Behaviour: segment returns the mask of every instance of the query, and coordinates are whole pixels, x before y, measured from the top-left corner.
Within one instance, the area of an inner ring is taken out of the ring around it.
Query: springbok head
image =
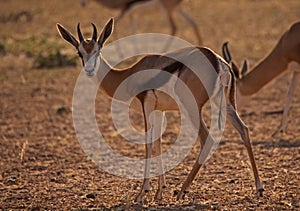
[[[231,65],[233,71],[236,78],[239,79],[243,78],[246,73],[247,73],[248,69],[248,65],[247,60],[244,60],[244,62],[241,69],[239,69],[235,63],[232,60],[231,54],[228,47],[228,42],[224,42],[222,46],[222,51],[223,57],[227,63]]]
[[[61,36],[61,37],[74,46],[77,50],[80,57],[82,61],[83,67],[86,74],[86,75],[91,76],[95,75],[100,65],[100,60],[99,56],[102,48],[105,42],[109,37],[111,34],[113,30],[113,18],[111,18],[106,24],[103,29],[98,39],[97,36],[97,29],[96,27],[92,22],[93,32],[91,40],[85,40],[81,32],[80,28],[80,24],[77,25],[78,41],[74,36],[74,35],[61,25],[57,23],[57,28]]]

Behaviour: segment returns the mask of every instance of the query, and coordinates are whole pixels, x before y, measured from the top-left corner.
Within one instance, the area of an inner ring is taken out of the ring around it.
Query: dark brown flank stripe
[[[166,77],[164,74],[163,77],[160,77],[160,72],[158,75],[151,79],[145,84],[142,86],[147,87],[147,84],[152,85],[156,85],[154,86],[158,88],[164,85],[169,79],[169,77]],[[175,61],[174,62],[167,66],[162,69],[162,70],[170,73],[173,74],[176,72],[181,70],[184,66],[181,62]],[[151,90],[147,90],[137,95],[137,98],[142,102],[144,102],[145,96],[146,98],[146,93]],[[151,89],[154,93],[155,95],[154,89]]]
[[[205,48],[197,48],[207,57],[214,68],[217,74],[220,72],[220,68],[218,59],[216,59],[216,55],[209,49]],[[174,62],[167,66],[163,68],[161,69],[172,74],[178,72],[178,76],[177,76],[178,78],[180,74],[183,67],[187,67],[182,63],[174,60]],[[151,84],[155,84],[155,87],[160,87],[164,85],[170,79],[167,77],[160,77],[160,74],[158,74],[155,78],[151,79],[146,83]],[[163,79],[165,80],[160,80]]]
[[[218,73],[219,73],[220,70],[219,63],[218,59],[216,59],[216,56],[210,49],[206,48],[200,48],[198,47],[199,50],[208,58],[210,62],[213,66],[217,74]]]

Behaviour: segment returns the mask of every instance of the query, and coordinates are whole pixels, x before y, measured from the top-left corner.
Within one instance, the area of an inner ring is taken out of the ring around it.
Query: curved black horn
[[[93,27],[93,31],[92,40],[96,42],[97,38],[97,30],[96,26],[92,23],[91,23]]]
[[[77,29],[78,36],[80,43],[84,41],[84,37],[83,36],[80,29],[80,22],[79,24],[78,22]]]
[[[228,42],[224,42],[226,43],[223,43],[222,47],[222,51],[223,57],[224,58],[226,62],[230,63],[232,59],[230,52],[228,48]]]

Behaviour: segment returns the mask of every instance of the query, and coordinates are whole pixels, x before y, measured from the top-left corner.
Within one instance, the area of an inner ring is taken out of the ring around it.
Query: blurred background
[[[229,41],[233,52],[238,61],[245,57],[249,59],[251,63],[255,62],[264,56],[275,44],[279,38],[289,27],[294,22],[299,20],[299,3],[297,0],[281,1],[260,1],[250,0],[236,1],[234,0],[224,1],[213,0],[208,2],[199,0],[185,0],[179,5],[198,25],[203,41],[203,45],[211,48],[217,52],[219,52],[221,44],[225,41]],[[2,54],[12,54],[17,57],[25,54],[26,59],[34,60],[34,65],[38,67],[43,67],[43,59],[47,53],[51,55],[58,52],[64,55],[74,56],[73,52],[63,52],[71,49],[60,39],[56,29],[56,23],[60,23],[76,34],[75,28],[78,22],[81,22],[82,30],[86,35],[90,35],[91,31],[90,22],[94,22],[100,30],[108,18],[117,16],[121,10],[114,10],[106,7],[94,0],[89,0],[85,7],[81,7],[80,0],[67,0],[62,2],[58,0],[38,2],[34,0],[27,0],[23,2],[15,0],[6,1],[1,0],[1,13],[0,22],[1,30],[0,34],[1,38],[0,49]],[[167,18],[160,8],[156,6],[137,9],[131,13],[135,19],[137,33],[155,32],[158,33],[170,33],[170,29]],[[174,12],[174,20],[177,26],[177,36],[186,40],[192,43],[197,44],[196,38],[192,29],[178,13]],[[126,16],[119,21],[116,27],[119,37],[127,36],[131,34],[130,18]],[[59,61],[54,62],[59,66]],[[111,41],[117,37],[114,35]],[[73,61],[69,61],[71,66]],[[56,64],[47,64],[50,66]],[[68,65],[61,61],[64,65]]]

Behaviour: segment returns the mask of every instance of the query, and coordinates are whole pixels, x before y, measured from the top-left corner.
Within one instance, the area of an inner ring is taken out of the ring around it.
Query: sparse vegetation
[[[31,21],[33,17],[31,13],[28,11],[21,10],[19,11],[14,11],[6,15],[5,14],[1,14],[0,17],[0,22],[6,23],[11,22],[29,22]]]
[[[29,37],[29,38],[21,40],[17,40],[7,39],[4,43],[0,43],[0,53],[5,54],[12,54],[17,56],[23,54],[29,58],[33,59],[33,68],[50,68],[70,66],[76,66],[76,61],[77,57],[68,55],[61,53],[63,46],[59,43],[55,41],[50,41],[46,38],[41,39],[34,36]]]
[[[76,66],[76,63],[77,57],[70,58],[69,56],[61,54],[62,53],[58,50],[55,52],[48,53],[44,53],[46,52],[40,53],[34,57],[34,67],[37,68],[52,68],[59,67],[72,66]]]
[[[6,53],[10,53],[16,55],[24,54],[29,57],[33,57],[38,54],[44,52],[54,52],[60,50],[63,46],[56,43],[58,42],[52,41],[47,40],[49,39],[43,38],[39,38],[35,36],[30,36],[29,38],[23,39],[9,39],[5,41],[4,46]]]

